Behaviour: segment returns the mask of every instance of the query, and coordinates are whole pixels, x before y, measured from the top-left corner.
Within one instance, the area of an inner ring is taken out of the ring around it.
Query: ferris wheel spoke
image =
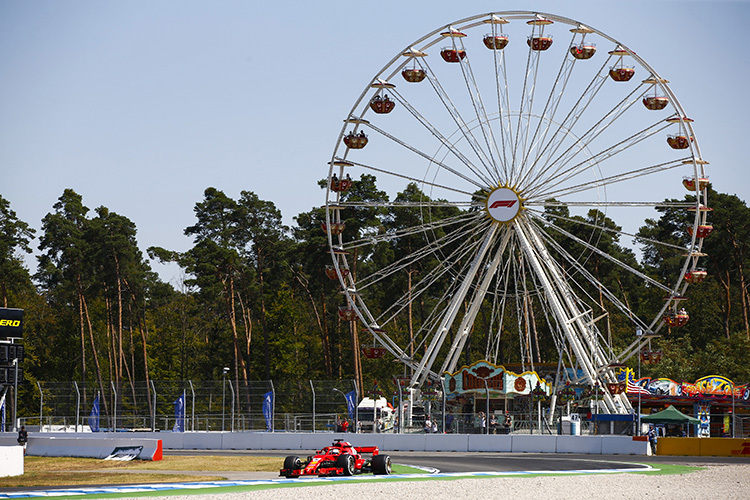
[[[639,235],[626,232],[619,229],[615,229],[597,224],[589,223],[585,221],[562,216],[552,213],[535,210],[529,210],[538,217],[543,219],[548,218],[552,218],[578,225],[588,227],[620,236],[632,237],[643,243],[648,243],[667,248],[684,251],[686,247],[639,236]]]
[[[695,202],[658,201],[645,201],[641,202],[629,201],[624,201],[620,202],[614,201],[570,201],[566,202],[554,201],[540,201],[538,202],[531,202],[525,203],[525,206],[568,207],[573,207],[577,206],[602,208],[611,207],[643,207],[660,208],[664,207],[669,208],[680,208],[684,209],[695,208]]]
[[[377,132],[403,147],[413,152],[443,169],[480,188],[487,184],[486,183],[487,179],[477,170],[468,163],[467,166],[480,180],[485,181],[485,184],[476,180],[443,163],[439,162],[433,157],[413,146],[381,129],[372,124],[367,123],[367,126]]]
[[[605,67],[606,68],[612,56],[604,61],[601,68],[594,76],[565,117],[559,124],[556,131],[553,135],[540,150],[531,165],[525,173],[524,177],[518,180],[516,184],[522,184],[527,183],[540,161],[543,165],[552,163],[552,158],[557,151],[562,146],[564,137],[559,137],[563,130],[572,130],[584,114],[607,80]]]
[[[425,117],[402,95],[392,88],[393,95],[399,103],[403,105],[406,110],[426,129],[453,155],[473,173],[480,179],[486,180],[485,175],[479,171],[472,161],[443,134]],[[452,169],[447,169],[456,175],[457,172]],[[437,163],[441,167],[446,168],[443,164]]]
[[[391,264],[359,280],[358,285],[358,290],[362,290],[367,287],[394,273],[408,268],[417,262],[447,246],[458,244],[454,254],[471,249],[474,243],[470,237],[475,232],[464,228],[454,231],[442,238],[419,249]],[[451,262],[451,255],[444,260]],[[443,263],[443,267],[448,267]]]
[[[512,180],[513,184],[517,184],[517,180],[516,176],[523,171],[522,166],[518,160],[519,155],[522,156],[525,149],[525,141],[528,136],[528,129],[532,111],[533,93],[535,86],[535,82],[534,78],[536,74],[534,70],[537,66],[533,63],[538,62],[539,54],[529,46],[526,63],[523,83],[520,94],[520,99],[518,115],[515,125],[515,130],[512,154],[512,159],[513,171]],[[532,36],[534,32],[534,28],[532,28]],[[522,151],[519,153],[519,146]]]
[[[465,268],[471,260],[471,254],[480,246],[480,241],[470,238],[463,238],[465,235],[460,235],[463,239],[457,241],[458,245],[447,255],[440,259],[425,273],[421,277],[416,283],[399,298],[394,301],[394,305],[383,312],[380,317],[382,318],[391,313],[391,317],[383,322],[387,323],[408,305],[409,300],[413,300],[429,289],[438,280],[448,273],[452,273],[456,276],[461,277],[465,271]],[[393,309],[398,311],[392,314]],[[433,249],[429,253],[435,253]],[[455,278],[454,283],[459,282]]]
[[[441,200],[439,201],[407,202],[389,202],[385,201],[359,202],[338,202],[337,206],[342,208],[424,208],[451,207],[456,208],[476,206],[476,203],[471,201],[446,201]]]
[[[576,358],[584,372],[587,380],[591,383],[598,379],[597,370],[597,360],[592,356],[590,342],[590,330],[592,325],[584,323],[583,317],[588,313],[579,307],[569,287],[553,264],[554,260],[549,256],[544,246],[539,239],[539,235],[527,223],[523,224],[519,221],[515,221],[515,226],[523,249],[552,304],[554,312],[565,331],[566,338],[573,348]],[[610,405],[614,408],[614,402],[610,401]]]
[[[601,164],[645,140],[655,135],[663,130],[667,125],[658,126],[662,123],[658,121],[656,124],[639,131],[623,140],[604,149],[594,154],[582,161],[566,168],[565,167],[582,149],[570,154],[567,159],[563,158],[557,158],[561,161],[556,165],[554,170],[552,170],[553,164],[550,164],[545,170],[546,177],[544,179],[538,178],[533,180],[533,185],[538,186],[549,185],[553,186],[558,185],[562,185],[572,179],[591,168],[592,165]],[[529,196],[534,196],[540,187],[529,189]],[[595,138],[591,136],[590,140],[579,145],[584,148]]]
[[[424,179],[408,176],[399,172],[380,168],[367,164],[350,161],[349,162],[354,166],[369,170],[386,174],[391,177],[394,177],[404,179],[408,181],[438,189],[459,194],[471,196],[473,193],[453,187],[424,180]],[[338,204],[340,202],[336,201],[334,202]],[[438,162],[437,165],[441,166]]]
[[[461,322],[441,368],[439,373],[451,372],[455,371],[460,356],[480,308],[489,288],[492,280],[501,261],[512,232],[507,227],[503,227],[501,242],[488,266],[481,271],[480,282],[474,294]]]
[[[501,183],[501,176],[498,167],[502,157],[498,148],[489,117],[482,99],[480,90],[471,66],[470,58],[466,57],[460,64],[465,83],[474,109],[478,127],[482,134],[494,175],[495,186]],[[462,50],[464,48],[461,42]]]
[[[427,62],[420,60],[419,62],[428,73],[427,79],[433,88],[436,94],[451,117],[469,146],[474,153],[491,180],[493,176],[494,169],[491,161],[481,147],[479,142],[473,134],[471,128],[462,116],[462,115],[450,98],[448,92],[444,89],[436,75],[432,70]]]
[[[623,269],[640,278],[651,285],[671,294],[674,291],[669,287],[664,285],[638,270],[614,257],[595,246],[587,242],[567,231],[557,225],[542,219],[535,219],[543,225],[552,229],[589,250],[593,251],[602,257],[617,265]]]
[[[563,52],[563,56],[560,68],[554,81],[544,105],[543,109],[539,115],[548,118],[545,120],[538,120],[531,138],[531,144],[526,150],[520,164],[524,167],[524,177],[529,176],[537,164],[537,159],[529,164],[531,158],[534,151],[543,150],[547,142],[547,138],[552,126],[555,121],[555,117],[566,90],[568,82],[572,74],[576,59],[569,58],[567,52]],[[556,132],[552,136],[551,141],[555,138],[560,129],[558,125]],[[574,33],[571,44],[575,37]],[[524,182],[522,178],[519,182]]]
[[[603,294],[612,304],[638,324],[645,327],[645,323],[641,322],[629,308],[626,304],[621,301],[619,297],[597,278],[576,259],[560,244],[541,231],[539,232],[551,247],[555,249],[557,253],[594,287],[594,289]],[[582,293],[589,296],[589,300],[594,304],[599,302],[587,292],[580,283],[574,279],[570,272],[566,272],[569,282],[576,284]],[[599,304],[603,309],[603,305]]]
[[[612,185],[633,179],[645,177],[649,175],[677,168],[684,167],[689,158],[685,157],[667,162],[632,170],[582,183],[576,185],[559,187],[559,183],[548,183],[544,187],[555,188],[534,194],[534,198],[539,200],[557,197],[562,197],[590,190]]]
[[[542,169],[532,178],[527,178],[526,184],[540,185],[543,179],[549,180],[556,177],[565,167],[570,162],[589,147],[607,128],[611,126],[624,116],[627,109],[634,105],[638,101],[632,97],[638,93],[636,89],[618,103],[610,112],[606,114],[555,158],[547,162],[546,167]],[[669,125],[660,120],[654,124],[636,133],[601,152],[597,155],[603,157],[603,153],[612,150],[618,151],[617,147],[624,149],[660,131],[652,129],[661,124],[663,129]],[[590,160],[579,163],[569,170],[574,170],[582,164],[589,164]],[[557,154],[557,146],[551,153]],[[605,156],[612,156],[612,153]]]
[[[443,228],[447,228],[458,224],[465,225],[479,219],[478,214],[469,212],[451,217],[431,220],[424,222],[421,224],[390,232],[372,235],[367,237],[349,241],[342,244],[341,248],[348,251],[361,247],[373,246],[383,242],[388,242],[402,237],[425,233]]]
[[[497,362],[501,342],[501,338],[505,317],[507,293],[509,283],[507,279],[503,280],[497,279],[494,291],[492,312],[493,318],[491,322],[490,330],[494,330],[492,326],[496,323],[498,324],[495,335],[488,338],[486,353],[486,358]],[[505,262],[500,276],[507,276],[512,259],[508,258]],[[513,248],[507,253],[512,256],[514,252]],[[503,285],[502,294],[500,288],[501,283]]]
[[[493,50],[493,58],[495,82],[495,87],[497,102],[497,112],[501,151],[499,155],[503,173],[503,177],[506,183],[511,181],[511,173],[509,165],[511,161],[508,157],[508,146],[513,143],[512,128],[510,117],[510,92],[506,69],[504,50]],[[495,36],[499,35],[496,23],[492,23],[492,35]]]
[[[477,273],[483,264],[487,253],[496,237],[498,224],[491,224],[469,268],[452,299],[448,305],[439,325],[417,369],[412,377],[411,384],[422,384],[430,371],[445,338],[459,311],[461,305]]]

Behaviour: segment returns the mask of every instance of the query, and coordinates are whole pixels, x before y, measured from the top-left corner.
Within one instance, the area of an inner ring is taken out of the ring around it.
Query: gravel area
[[[265,499],[282,500],[349,498],[395,498],[399,500],[420,499],[506,498],[515,500],[549,498],[557,500],[591,498],[598,500],[619,499],[656,499],[673,500],[720,499],[725,500],[750,498],[750,465],[713,465],[693,464],[707,467],[705,469],[681,475],[608,474],[573,476],[492,478],[382,483],[367,483],[293,487],[238,493],[208,495],[170,496],[170,500],[261,500]]]

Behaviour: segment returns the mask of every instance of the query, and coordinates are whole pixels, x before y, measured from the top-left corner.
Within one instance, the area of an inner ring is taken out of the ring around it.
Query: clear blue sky
[[[316,181],[324,177],[343,120],[371,77],[396,54],[426,33],[461,18],[485,12],[530,9],[562,15],[594,27],[632,48],[667,80],[691,119],[715,189],[750,200],[750,175],[746,157],[750,57],[745,33],[750,16],[750,3],[718,1],[509,1],[260,2],[256,1],[106,1],[0,0],[0,191],[20,218],[39,230],[40,222],[66,187],[79,192],[90,209],[104,205],[136,222],[141,249],[154,245],[185,251],[191,243],[182,230],[193,222],[193,208],[207,186],[215,186],[235,198],[245,189],[275,203],[291,226],[293,216],[325,203]],[[154,266],[168,281],[177,270]]]

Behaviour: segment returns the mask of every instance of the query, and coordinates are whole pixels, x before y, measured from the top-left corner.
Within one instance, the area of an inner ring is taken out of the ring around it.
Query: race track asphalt
[[[380,451],[390,455],[393,463],[430,468],[447,473],[464,472],[548,471],[593,470],[638,468],[644,463],[689,464],[703,463],[718,464],[750,464],[750,457],[700,457],[678,456],[603,455],[522,453],[462,452],[394,452]],[[293,455],[303,457],[314,454],[314,450],[164,450],[165,455],[271,456],[279,456],[281,465],[284,456]]]

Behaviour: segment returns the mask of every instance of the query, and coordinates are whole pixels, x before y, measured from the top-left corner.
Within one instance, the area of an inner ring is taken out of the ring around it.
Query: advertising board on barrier
[[[23,309],[5,308],[0,308],[0,338],[22,338],[23,322]]]

